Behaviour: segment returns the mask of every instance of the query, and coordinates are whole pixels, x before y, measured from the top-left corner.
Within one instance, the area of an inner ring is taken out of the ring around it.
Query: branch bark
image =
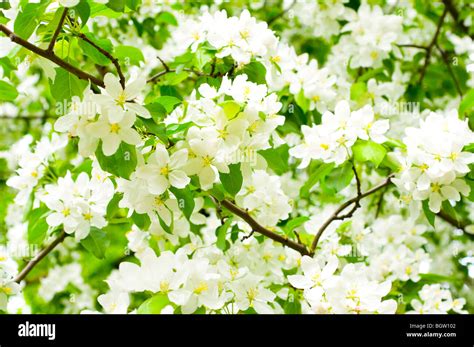
[[[271,239],[284,245],[297,251],[303,255],[309,255],[310,253],[305,245],[291,240],[288,237],[280,235],[272,231],[267,229],[261,225],[246,211],[237,206],[233,203],[229,201],[224,199],[219,203],[234,214],[238,216],[251,226],[252,230],[261,234]]]
[[[459,220],[445,212],[445,211],[441,210],[441,211],[437,213],[437,216],[446,222],[457,228],[462,230],[468,237],[474,240],[474,235],[469,233],[466,231],[466,227],[470,225],[470,223],[463,221]]]
[[[105,87],[103,80],[81,70],[55,55],[53,51],[49,51],[46,49],[42,49],[35,45],[25,40],[18,36],[4,25],[0,23],[0,31],[10,38],[11,41],[20,45],[36,54],[53,62],[79,78],[84,80],[89,81],[94,84],[101,87]]]
[[[37,264],[47,255],[59,244],[66,238],[67,234],[63,231],[62,231],[55,240],[54,240],[45,248],[38,253],[34,258],[30,260],[23,270],[18,274],[14,280],[15,282],[20,283]]]
[[[343,220],[352,217],[354,213],[360,206],[360,200],[372,194],[389,185],[393,176],[394,175],[389,175],[385,181],[378,185],[363,193],[360,193],[356,196],[348,200],[338,207],[334,212],[323,224],[318,231],[312,243],[310,250],[310,254],[313,255],[317,247],[319,241],[322,235],[332,222],[336,220]],[[342,214],[342,212],[352,205],[354,205],[348,213]]]

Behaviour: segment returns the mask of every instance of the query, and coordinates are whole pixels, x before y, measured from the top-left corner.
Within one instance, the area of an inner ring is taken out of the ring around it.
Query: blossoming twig
[[[80,79],[87,80],[96,85],[101,87],[105,87],[103,80],[81,70],[55,55],[53,51],[49,51],[46,49],[42,49],[35,45],[23,39],[10,30],[4,25],[0,23],[0,31],[10,38],[11,41],[20,45],[36,54],[53,62],[76,76]]]
[[[243,210],[231,202],[225,199],[219,202],[230,211],[241,218],[251,226],[252,230],[270,238],[271,239],[284,245],[297,251],[303,255],[310,255],[305,245],[292,241],[288,237],[280,235],[267,229],[262,226],[247,212]]]
[[[48,254],[59,244],[66,238],[67,235],[63,230],[54,241],[45,248],[38,253],[34,258],[30,260],[23,270],[18,274],[14,280],[14,281],[18,283],[22,281],[35,266]]]
[[[369,190],[364,193],[360,193],[355,197],[348,200],[341,205],[320,228],[317,233],[312,243],[310,250],[310,254],[313,255],[316,248],[318,244],[320,238],[324,232],[331,223],[336,220],[343,220],[351,217],[354,213],[360,206],[360,200],[368,196],[389,185],[393,176],[394,175],[389,175],[385,181]],[[340,214],[351,205],[354,205],[350,211],[344,214]]]

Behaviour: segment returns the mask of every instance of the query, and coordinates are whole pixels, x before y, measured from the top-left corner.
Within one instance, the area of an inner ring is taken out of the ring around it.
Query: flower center
[[[198,286],[194,289],[194,293],[196,294],[200,294],[208,290],[208,286],[206,282],[202,281],[201,281]]]
[[[120,125],[116,123],[114,123],[110,125],[110,132],[113,133],[117,134],[120,130]]]

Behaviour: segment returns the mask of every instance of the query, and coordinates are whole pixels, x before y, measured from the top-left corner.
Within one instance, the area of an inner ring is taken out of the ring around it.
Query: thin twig
[[[457,91],[461,98],[463,98],[463,94],[459,83],[451,67],[447,53],[436,43],[435,45],[438,50],[440,53],[449,73],[455,85]]]
[[[166,69],[156,74],[149,79],[148,78],[147,83],[153,83],[163,76],[169,73],[172,73],[177,71],[176,69],[172,69],[168,68],[169,69],[164,68]],[[203,76],[204,74],[199,71],[189,68],[183,68],[182,71],[190,72],[195,74],[198,76]]]
[[[18,274],[14,280],[14,281],[18,283],[22,281],[35,266],[47,255],[59,244],[66,238],[67,235],[63,230],[54,241],[45,248],[38,253],[34,258],[30,260],[23,270]]]
[[[64,8],[57,27],[54,33],[47,49],[48,52],[52,52],[54,48],[54,46],[61,30],[66,17],[67,17],[68,12],[68,8]]]
[[[441,31],[441,28],[444,22],[446,15],[448,11],[446,5],[441,16],[439,19],[436,30],[435,34],[432,39],[430,43],[427,47],[425,61],[420,74],[419,82],[420,86],[423,81],[428,65],[429,65],[433,47],[434,47],[437,42],[438,37]]]
[[[466,229],[470,224],[470,223],[463,221],[459,220],[445,212],[445,211],[441,210],[441,211],[437,213],[437,216],[446,222],[457,228],[461,230],[470,238],[474,240],[474,235],[467,232]]]
[[[415,48],[424,50],[428,50],[428,48],[429,47],[415,44],[399,44],[396,46],[403,48]]]
[[[389,175],[385,181],[378,185],[372,188],[364,193],[359,194],[355,197],[348,200],[338,207],[334,212],[323,224],[318,231],[314,238],[310,249],[310,253],[313,254],[318,244],[320,238],[324,232],[331,223],[336,220],[343,220],[351,217],[360,205],[360,200],[370,195],[387,186],[391,183],[391,179],[394,175]],[[345,210],[352,205],[354,205],[348,213],[340,214]]]
[[[261,234],[271,239],[284,245],[297,251],[303,255],[310,255],[305,245],[296,242],[289,239],[288,237],[280,235],[272,231],[267,229],[259,224],[248,212],[240,208],[233,203],[225,199],[220,201],[220,204],[234,214],[241,218],[250,225],[253,231]]]
[[[55,55],[53,51],[49,51],[42,49],[35,45],[25,40],[18,36],[10,30],[4,25],[0,23],[0,31],[9,37],[11,41],[20,45],[36,54],[49,60],[81,79],[88,81],[96,85],[101,87],[105,87],[103,80],[81,70]]]
[[[469,28],[463,24],[463,23],[460,19],[459,12],[452,2],[452,0],[443,0],[443,2],[448,11],[458,27],[466,34],[467,34],[473,39],[474,39],[474,35],[469,34]]]
[[[123,73],[118,59],[114,57],[107,51],[95,43],[87,37],[84,33],[79,33],[81,34],[76,35],[92,46],[113,63],[119,76],[120,83],[123,89],[124,87],[125,89],[125,77]]]

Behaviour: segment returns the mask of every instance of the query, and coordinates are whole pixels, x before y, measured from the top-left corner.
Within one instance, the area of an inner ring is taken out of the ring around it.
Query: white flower
[[[104,309],[105,313],[112,314],[126,314],[130,303],[129,295],[127,293],[117,292],[108,292],[110,293],[100,295],[97,299],[98,301]]]
[[[146,86],[146,82],[145,78],[139,77],[134,81],[129,83],[123,88],[118,78],[111,73],[107,73],[104,78],[105,89],[102,89],[102,94],[98,94],[93,97],[103,108],[103,112],[107,113],[109,118],[112,123],[117,123],[121,122],[122,118],[126,115],[127,111],[135,113],[144,118],[150,118],[151,116],[148,110],[144,107],[133,101]]]
[[[181,149],[170,155],[163,145],[157,145],[154,153],[149,158],[147,164],[137,168],[136,173],[136,177],[146,180],[151,193],[159,195],[163,193],[171,186],[178,188],[184,188],[190,181],[190,180],[182,169],[187,162],[188,154],[187,149]]]
[[[102,140],[102,151],[107,156],[111,156],[116,152],[122,141],[135,146],[141,142],[140,136],[132,127],[135,121],[136,117],[133,113],[128,111],[124,113],[123,117],[118,122],[114,122],[108,115],[102,115],[97,122],[88,125],[87,130],[94,136]]]
[[[254,308],[257,313],[262,314],[271,314],[275,312],[275,309],[268,303],[274,303],[276,296],[273,292],[263,286],[261,277],[250,274],[247,275],[230,284],[230,287],[235,296],[234,300],[237,307],[240,311],[245,311],[250,308]]]

